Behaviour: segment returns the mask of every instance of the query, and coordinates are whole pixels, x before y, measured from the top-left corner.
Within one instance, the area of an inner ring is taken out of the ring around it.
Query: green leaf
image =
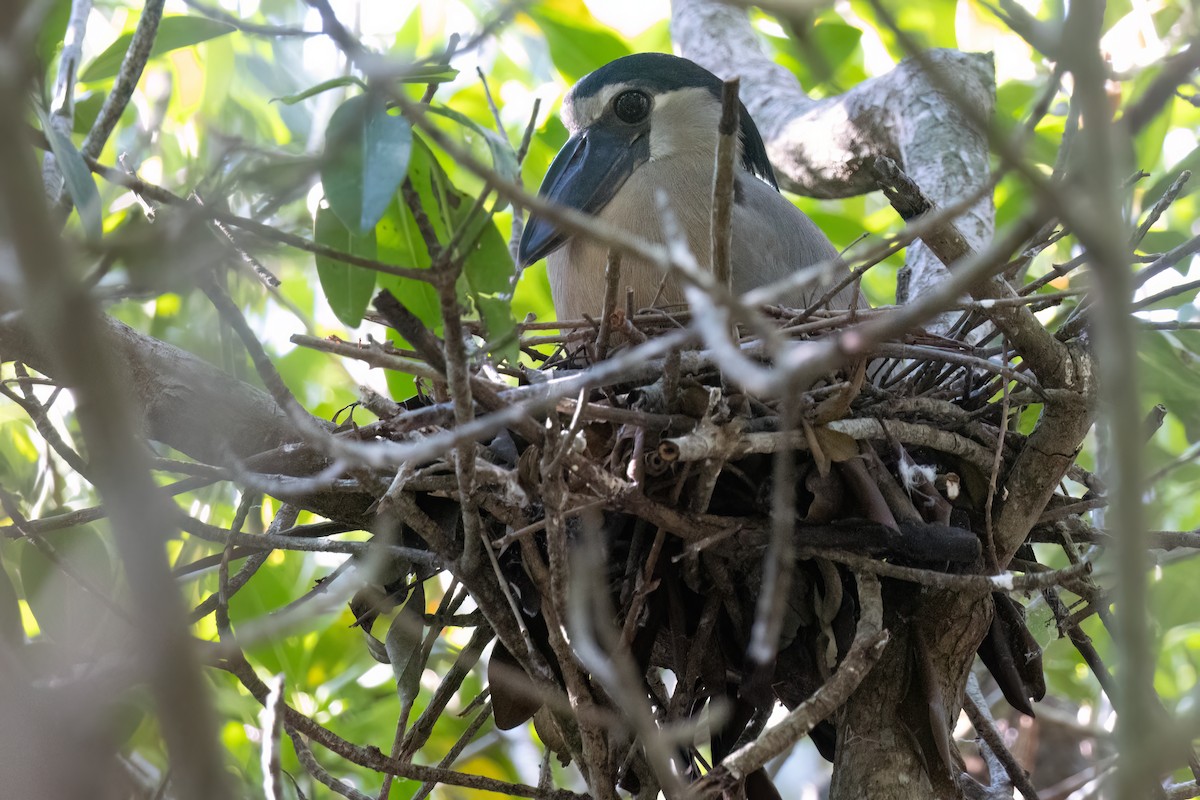
[[[25,498],[34,496],[43,473],[40,463],[39,449],[33,442],[32,435],[38,435],[31,421],[26,417],[17,416],[24,413],[13,403],[6,403],[8,408],[0,412],[0,486]]]
[[[405,83],[412,83],[416,84],[438,82],[452,82],[459,74],[459,70],[444,64],[434,63],[430,64],[417,64],[402,70],[396,74],[389,76],[389,80]]]
[[[373,229],[383,215],[407,172],[412,149],[412,131],[407,119],[389,113],[382,99],[367,95],[359,95],[345,101],[334,113],[327,128],[325,153],[320,171],[327,201],[333,211],[348,228],[361,234]]]
[[[203,17],[187,16],[168,16],[161,19],[150,55],[156,57],[177,49],[191,46],[236,31],[235,26]],[[122,35],[88,65],[80,75],[79,81],[84,83],[111,79],[117,75],[133,36],[132,31]]]
[[[23,624],[17,594],[10,577],[4,565],[0,562],[0,642],[6,643],[10,648],[23,642]]]
[[[1163,145],[1167,134],[1172,127],[1174,103],[1167,103],[1141,130],[1135,138],[1134,143],[1136,161],[1135,166],[1152,173],[1160,171],[1163,160]],[[1160,75],[1155,71],[1146,71],[1136,77],[1131,88],[1131,97],[1143,97],[1146,90]]]
[[[203,63],[203,91],[200,108],[200,112],[204,118],[223,119],[227,110],[237,101],[236,96],[240,90],[234,85],[240,78],[238,61],[235,49],[235,38],[223,38],[211,42],[206,46]],[[265,115],[266,106],[256,101],[252,106],[260,114]],[[244,108],[245,104],[238,103]]]
[[[334,89],[349,86],[358,86],[365,92],[368,86],[359,78],[355,76],[342,76],[322,82],[295,94],[271,98],[271,102],[280,102],[286,105],[293,105],[318,94]]]
[[[1192,348],[1200,347],[1200,338],[1195,331],[1181,331],[1168,334],[1151,331],[1141,331],[1138,335],[1138,354],[1141,365],[1147,406],[1160,402],[1167,406],[1168,412],[1183,424],[1191,441],[1200,440],[1200,408],[1194,400],[1200,393],[1200,351]]]
[[[511,335],[516,328],[510,307],[511,280],[515,269],[506,241],[489,215],[483,211],[470,218],[475,199],[454,187],[426,143],[417,137],[409,167],[409,178],[438,242],[443,245],[457,234],[460,250],[457,255],[463,258],[463,270],[458,288],[464,300],[470,299],[488,327],[489,341],[505,345],[504,355],[516,359],[515,340]],[[388,263],[425,267],[431,265],[428,250],[407,203],[398,202],[382,220],[377,229],[380,258]],[[427,325],[436,330],[441,324],[440,304],[436,293],[428,283],[387,276],[380,279],[381,286],[389,289]]]
[[[862,68],[863,56],[861,45],[862,30],[846,23],[830,10],[827,18],[820,18],[813,22],[806,20],[789,20],[784,26],[786,36],[767,35],[767,42],[776,49],[776,59],[795,73],[807,90],[820,93],[841,91],[841,80],[849,84],[858,82],[865,78]]]
[[[1133,5],[1132,0],[1108,0],[1104,6],[1104,16],[1103,31],[1108,31],[1117,23],[1133,12]]]
[[[1169,229],[1158,231],[1152,230],[1147,233],[1138,247],[1139,251],[1147,253],[1164,253],[1183,244],[1190,238],[1185,232],[1178,229]],[[1189,270],[1190,259],[1184,259],[1173,267],[1182,275],[1186,275]]]
[[[495,132],[485,128],[463,114],[448,107],[430,105],[428,111],[445,117],[454,121],[483,138],[490,152],[494,169],[507,180],[516,181],[519,177],[519,167],[515,153],[507,140]]]
[[[98,91],[89,91],[76,99],[73,123],[73,133],[84,136],[90,131],[97,118],[105,100],[106,94]]]
[[[813,27],[813,39],[818,46],[831,73],[835,74],[853,57],[857,55],[861,58],[861,47],[862,31],[858,27],[843,23],[831,22],[822,22]]]
[[[399,266],[422,268],[429,268],[431,259],[415,219],[404,202],[397,197],[375,228],[379,260]]]
[[[463,259],[463,270],[460,280],[460,292],[470,299],[488,328],[489,341],[496,346],[503,346],[504,352],[496,355],[516,357],[515,323],[511,310],[511,280],[516,270],[505,239],[488,213],[481,210],[473,217],[474,199],[454,187],[433,155],[422,143],[420,157],[415,156],[410,178],[421,199],[423,208],[444,243],[457,234],[460,250],[456,254]]]
[[[70,138],[54,127],[45,111],[39,108],[38,113],[45,134],[64,180],[65,186],[75,206],[87,238],[94,242],[102,237],[103,228],[99,194],[92,174],[80,153]]]
[[[393,44],[393,51],[409,56],[415,53],[422,43],[423,37],[423,31],[421,5],[417,2],[403,24],[399,29]]]
[[[113,563],[103,538],[95,527],[86,525],[64,529],[52,537],[53,558],[49,557],[30,542],[23,542],[18,557],[20,581],[27,602],[43,635],[60,644],[79,644],[79,638],[96,634],[95,626],[101,616],[110,613],[75,577],[80,576],[92,587],[102,591],[112,591],[114,570]]]
[[[512,308],[512,279],[515,273],[515,267],[507,243],[490,216],[481,215],[478,221],[465,220],[460,224],[469,225],[476,230],[468,231],[463,241],[470,248],[465,257],[462,279],[466,290],[486,327],[490,351],[499,359],[506,359],[515,364],[519,356],[519,345]],[[460,208],[467,207],[465,202]]]
[[[375,228],[378,258],[386,263],[417,268],[428,268],[432,262],[415,219],[405,202],[396,197]],[[390,291],[424,323],[436,333],[440,332],[440,306],[436,291],[429,283],[395,275],[379,274],[378,279],[379,287]],[[393,399],[403,400],[415,395],[415,382],[411,375],[389,370],[386,374],[387,385]],[[401,349],[409,348],[409,344],[390,327],[387,331],[388,340]],[[419,147],[414,150],[413,162],[410,166],[410,177],[423,157],[433,157]]]
[[[397,682],[397,691],[402,703],[407,706],[411,704],[419,692],[421,675],[424,667],[421,657],[422,643],[425,631],[424,619],[425,603],[424,583],[417,583],[404,606],[393,619],[384,640],[387,656]]]
[[[1182,189],[1179,197],[1184,197],[1200,190],[1200,170],[1200,147],[1196,147],[1162,175],[1143,193],[1140,204],[1143,211],[1149,210],[1166,192],[1179,175],[1185,170],[1193,172],[1192,176]]]
[[[947,20],[955,20],[957,0],[931,0],[923,3],[889,4],[890,12],[897,23],[897,27],[922,47],[956,47],[955,24],[947,24]],[[867,22],[879,35],[890,55],[898,61],[909,56],[908,50],[891,28],[876,11],[875,5],[869,0],[850,0],[850,7],[854,13]]]
[[[71,0],[53,0],[49,11],[45,16],[39,28],[36,43],[36,54],[42,64],[51,64],[63,44],[72,6]]]
[[[317,255],[315,259],[320,282],[326,298],[338,319],[349,327],[357,327],[361,321],[374,290],[376,279],[374,271]],[[322,207],[318,209],[314,224],[314,239],[319,244],[335,248],[341,251],[372,259],[376,257],[376,247],[374,231],[365,236],[354,235],[330,209]]]
[[[391,204],[375,230],[378,258],[386,263],[407,267],[429,268],[431,260],[415,218],[405,203],[398,199]],[[426,325],[434,329],[440,325],[439,303],[436,291],[429,283],[398,276],[380,274],[379,287],[388,289],[410,309]]]
[[[918,40],[930,47],[953,48],[957,47],[955,24],[947,24],[947,20],[955,20],[957,0],[928,0],[922,3],[902,3],[894,7],[894,12],[900,30],[917,33]]]
[[[448,191],[449,179],[430,148],[423,139],[417,138],[414,142],[413,152],[409,167],[408,176],[412,186],[417,193],[432,229],[439,242],[444,243],[449,240],[453,221],[449,210],[450,198]]]
[[[628,46],[614,33],[598,24],[592,17],[581,0],[559,4],[562,10],[543,7],[528,12],[545,35],[551,58],[556,68],[571,82],[575,82],[588,73],[617,58],[631,54]]]
[[[415,143],[409,171],[410,182],[416,192],[431,227],[440,244],[446,244],[464,223],[474,200],[455,188],[431,149],[422,139],[418,138]],[[470,242],[465,233],[459,238],[462,243]],[[423,238],[420,242],[423,251],[425,246]],[[482,229],[474,231],[477,235]]]
[[[468,248],[464,263],[464,277],[469,281],[472,293],[503,294],[511,292],[511,283],[515,273],[515,267],[507,243],[490,217],[482,214],[475,220],[466,220],[464,211],[461,225],[468,228],[463,237],[464,246]],[[470,199],[464,197],[464,206]]]
[[[514,366],[518,363],[520,352],[520,343],[512,307],[513,303],[511,297],[476,294],[473,299],[488,333],[488,350],[499,360],[505,360]]]

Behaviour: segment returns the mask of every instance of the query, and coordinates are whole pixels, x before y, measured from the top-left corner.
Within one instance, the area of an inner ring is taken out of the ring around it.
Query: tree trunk
[[[958,784],[961,765],[949,734],[962,706],[962,692],[977,647],[986,632],[991,616],[991,598],[962,596],[949,591],[925,592],[905,602],[904,594],[913,594],[913,587],[885,583],[884,607],[891,609],[884,621],[891,637],[884,654],[840,712],[836,756],[829,800],[910,800],[914,798],[961,798]],[[932,736],[942,734],[949,747],[943,750]],[[947,764],[942,754],[948,753],[951,759]],[[912,606],[897,612],[896,606]]]

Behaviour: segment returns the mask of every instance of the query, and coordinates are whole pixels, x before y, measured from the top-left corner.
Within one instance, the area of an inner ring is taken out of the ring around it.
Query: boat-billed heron
[[[666,54],[646,53],[622,57],[585,76],[565,95],[561,114],[571,136],[552,163],[538,192],[548,200],[597,216],[612,226],[653,242],[665,241],[654,195],[662,188],[686,233],[689,245],[700,264],[707,267],[710,261],[712,189],[721,105],[722,81],[690,60]],[[804,267],[837,255],[824,233],[780,193],[759,132],[742,106],[732,216],[731,266],[733,289],[739,294],[786,276]],[[548,273],[556,314],[563,321],[601,312],[603,304],[608,247],[585,238],[568,236],[547,219],[533,214],[520,241],[519,259],[523,267],[548,256]],[[621,266],[621,285],[632,287],[635,307],[679,305],[685,301],[680,277],[669,275],[659,291],[663,276],[654,265],[626,257]],[[822,292],[811,287],[774,298],[780,304],[800,307]]]

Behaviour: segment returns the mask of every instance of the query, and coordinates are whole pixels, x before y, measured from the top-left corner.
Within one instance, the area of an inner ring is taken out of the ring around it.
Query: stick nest
[[[450,570],[460,591],[447,593],[441,615],[423,619],[438,626],[469,597],[478,611],[466,618],[500,636],[488,666],[492,709],[498,726],[508,729],[533,717],[542,738],[563,760],[590,762],[583,709],[607,731],[628,729],[630,736],[610,738],[602,769],[629,790],[655,780],[642,745],[653,727],[704,725],[716,761],[758,736],[777,701],[793,709],[818,692],[846,656],[863,610],[854,575],[867,572],[883,576],[885,615],[908,613],[920,586],[994,594],[997,619],[980,652],[1012,703],[1024,711],[1043,691],[1038,647],[1025,628],[1020,607],[999,590],[1021,586],[1022,575],[990,580],[1000,569],[990,543],[991,512],[1004,498],[1006,472],[1025,442],[1015,425],[1024,406],[1041,402],[1038,385],[1004,349],[966,344],[976,321],[966,314],[949,337],[909,334],[779,397],[755,397],[732,385],[680,324],[680,315],[618,312],[606,322],[524,326],[521,347],[540,367],[472,372],[473,421],[455,426],[445,381],[424,381],[423,397],[398,410],[375,398],[373,409],[387,418],[361,432],[402,442],[422,437],[447,444],[433,458],[405,467],[373,497],[375,510],[398,520],[400,544],[436,557],[420,564],[400,558],[390,580],[359,594],[353,605],[364,628],[440,570]],[[877,311],[821,312],[800,320],[780,309],[773,324],[787,343],[832,337]],[[416,349],[407,353],[372,343],[358,358],[421,361],[436,375],[445,369],[439,341],[414,336]],[[829,719],[807,725],[823,754],[833,757],[834,729]],[[694,777],[708,767],[691,745],[673,754]],[[383,296],[376,303],[384,321],[405,332],[410,325]],[[376,640],[373,650],[384,661],[397,655]],[[435,718],[456,686],[432,706]],[[742,340],[743,352],[754,352],[754,337]],[[1037,568],[1027,547],[1022,565]],[[1052,502],[1068,512],[1070,497]]]

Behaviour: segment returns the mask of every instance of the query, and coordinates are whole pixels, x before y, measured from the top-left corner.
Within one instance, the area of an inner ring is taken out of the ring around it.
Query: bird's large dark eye
[[[636,90],[630,90],[622,93],[615,98],[613,105],[614,110],[618,118],[627,123],[634,123],[641,122],[648,115],[650,108],[650,99],[646,93]]]

